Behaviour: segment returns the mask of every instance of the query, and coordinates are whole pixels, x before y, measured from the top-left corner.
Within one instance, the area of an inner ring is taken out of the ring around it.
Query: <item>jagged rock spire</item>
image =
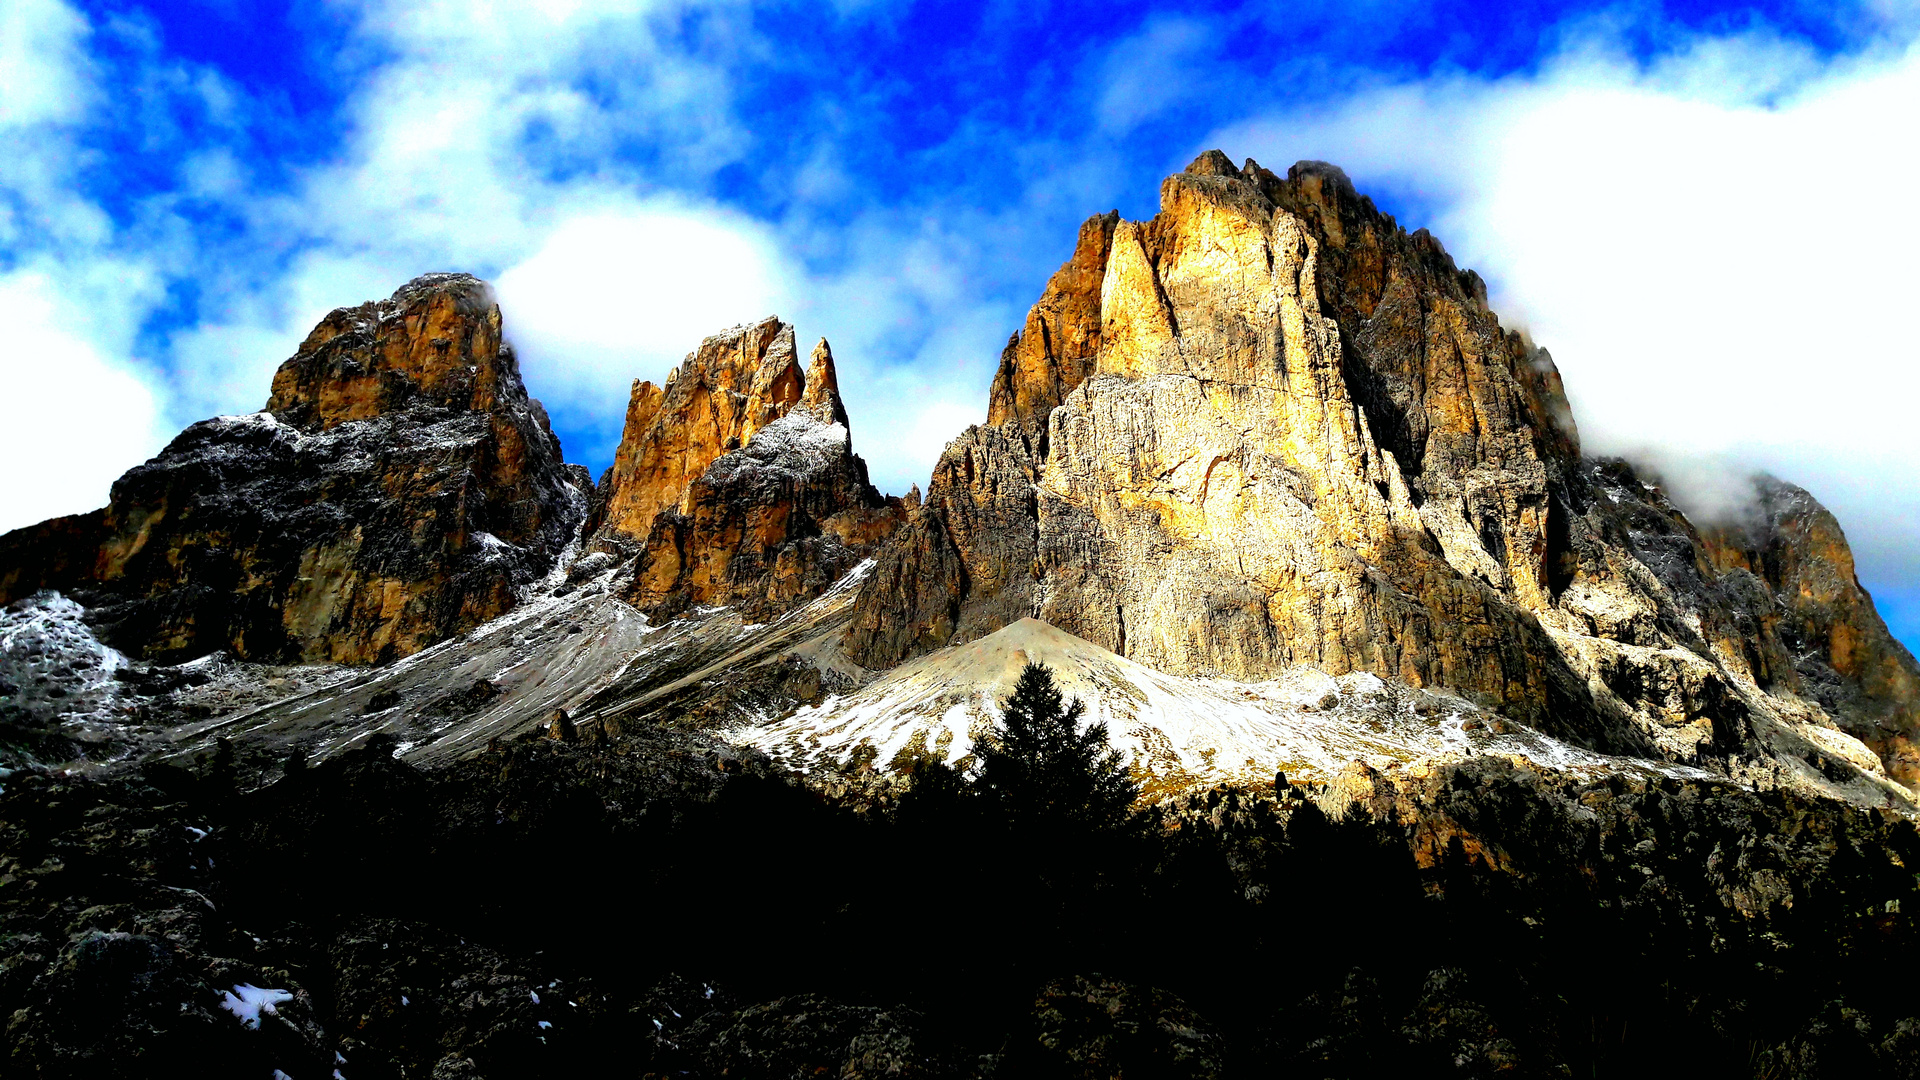
[[[839,392],[836,370],[829,342],[823,337],[814,348],[808,369],[801,404],[824,422],[850,427],[850,423]]]
[[[706,338],[662,387],[635,383],[625,432],[603,492],[608,508],[596,544],[639,549],[639,566],[626,598],[655,617],[670,617],[692,605],[737,605],[757,619],[819,594],[898,525],[907,512],[899,499],[884,499],[868,482],[866,466],[851,450],[849,418],[840,396],[831,348],[822,338],[803,373],[798,362],[793,326],[772,317]]]
[[[690,487],[719,456],[744,446],[756,432],[788,413],[802,398],[806,381],[796,356],[793,327],[773,315],[754,323],[737,326],[704,339],[670,374],[663,388],[642,380],[633,384],[624,432],[604,494],[607,506],[601,535],[644,541],[661,510],[680,508]]]

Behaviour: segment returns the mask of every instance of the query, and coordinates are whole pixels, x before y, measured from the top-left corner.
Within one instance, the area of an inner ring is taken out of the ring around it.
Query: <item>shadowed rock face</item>
[[[267,411],[193,424],[155,458],[117,480],[105,510],[9,535],[4,562],[17,570],[6,599],[44,587],[67,588],[84,597],[108,641],[133,654],[174,661],[225,648],[244,660],[370,663],[403,656],[506,612],[521,586],[548,570],[584,518],[583,475],[567,469],[540,405],[527,396],[487,285],[467,275],[433,274],[412,281],[388,299],[330,313],[277,373]]]
[[[1162,185],[1160,214],[1144,223],[1094,217],[1001,361],[989,424],[949,445],[921,508],[881,559],[846,640],[850,655],[876,669],[1031,616],[1171,674],[1266,678],[1300,662],[1337,674],[1359,670],[1465,691],[1509,714],[1597,748],[1726,761],[1806,779],[1883,766],[1835,730],[1831,708],[1802,698],[1767,590],[1736,579],[1685,519],[1621,462],[1585,462],[1552,358],[1500,324],[1476,275],[1459,269],[1430,235],[1402,231],[1331,166],[1303,162],[1284,176],[1210,152]],[[1827,664],[1850,689],[1851,729],[1914,729],[1912,661],[1885,648],[1853,648],[1886,635],[1847,569],[1801,621],[1847,661]],[[1884,757],[1907,745],[1885,732],[1873,745]]]
[[[709,337],[670,375],[665,388],[637,381],[615,465],[602,485],[606,511],[595,538],[602,547],[641,546],[640,565],[624,597],[655,618],[671,618],[696,605],[738,605],[749,619],[767,619],[819,595],[899,526],[907,511],[901,500],[884,498],[870,485],[865,463],[851,451],[849,427],[830,348],[822,339],[803,372],[790,325],[771,318]]]

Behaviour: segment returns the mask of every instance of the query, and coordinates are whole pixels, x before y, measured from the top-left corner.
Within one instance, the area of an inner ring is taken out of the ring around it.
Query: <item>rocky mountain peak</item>
[[[948,445],[920,509],[883,556],[855,609],[846,649],[876,669],[1036,617],[1099,647],[1168,674],[1268,680],[1306,663],[1334,676],[1366,671],[1454,691],[1583,746],[1691,761],[1738,761],[1790,783],[1828,790],[1855,783],[1868,801],[1910,773],[1914,664],[1891,641],[1843,566],[1838,531],[1783,522],[1764,539],[1705,538],[1624,463],[1585,461],[1558,374],[1548,353],[1500,325],[1479,275],[1460,268],[1430,234],[1403,230],[1330,165],[1302,161],[1284,175],[1210,151],[1162,184],[1160,213],[1145,222],[1092,218],[1002,357],[988,420]],[[1842,688],[1814,709],[1788,683],[1794,646],[1772,636],[1783,607],[1826,652],[1819,675]],[[1752,589],[1732,570],[1760,560],[1777,581]],[[1802,561],[1755,553],[1770,544],[1792,547]]]
[[[177,661],[220,649],[253,660],[367,663],[403,656],[507,611],[574,535],[585,513],[584,474],[567,468],[542,407],[527,395],[488,285],[466,274],[432,274],[404,285],[390,299],[330,312],[277,372],[265,412],[212,419],[190,426],[155,458],[119,478],[103,511],[14,533],[0,541],[0,558],[13,568],[6,599],[47,587],[71,591],[88,601],[90,617],[111,643],[132,654]]]
[[[412,401],[423,401],[448,409],[485,412],[503,404],[510,407],[526,397],[510,347],[503,341],[501,318],[488,284],[462,272],[425,274],[400,287],[389,299],[333,310],[313,329],[296,354],[276,372],[266,410],[301,430],[317,431],[405,408]]]
[[[1182,171],[1189,175],[1207,175],[1236,178],[1240,178],[1241,172],[1221,150],[1211,148],[1200,155]]]
[[[797,357],[793,326],[772,316],[754,323],[737,326],[708,337],[669,374],[663,387],[637,380],[631,394],[624,433],[605,489],[607,508],[601,536],[643,541],[661,510],[681,507],[689,488],[719,456],[741,448],[759,431],[801,403],[808,378]]]
[[[824,336],[813,349],[807,371],[801,405],[823,422],[850,428],[848,415],[840,396],[836,371],[830,346]]]
[[[595,538],[601,548],[639,547],[638,567],[626,598],[654,617],[670,617],[694,605],[735,604],[761,618],[818,595],[890,532],[904,515],[900,500],[884,498],[869,484],[866,465],[852,452],[848,414],[840,397],[831,346],[822,338],[802,371],[792,325],[771,318],[709,337],[659,386],[635,383],[623,438],[602,490],[607,510]]]

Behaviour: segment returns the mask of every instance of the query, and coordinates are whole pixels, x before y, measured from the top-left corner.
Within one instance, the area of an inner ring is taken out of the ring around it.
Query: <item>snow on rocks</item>
[[[85,622],[83,606],[58,592],[48,589],[0,608],[0,719],[53,735],[40,756],[48,765],[69,759],[81,746],[108,744],[131,719],[132,704],[116,674],[130,664],[125,656],[100,642]]]
[[[835,695],[784,718],[744,722],[727,734],[803,771],[823,765],[901,770],[922,753],[965,765],[975,739],[1000,717],[1000,704],[1028,661],[1047,664],[1064,694],[1086,704],[1086,723],[1106,722],[1111,740],[1149,796],[1225,780],[1270,782],[1275,774],[1329,779],[1354,760],[1378,769],[1448,754],[1507,753],[1562,769],[1630,768],[1672,773],[1676,767],[1607,757],[1563,743],[1486,712],[1461,696],[1403,686],[1363,672],[1335,678],[1313,668],[1299,667],[1277,679],[1255,683],[1165,675],[1030,617],[976,641],[943,649],[894,669],[851,694]]]
[[[249,1029],[259,1029],[262,1015],[277,1015],[277,1006],[294,1000],[294,994],[287,990],[257,987],[249,983],[239,983],[230,991],[223,991],[221,1005]]]

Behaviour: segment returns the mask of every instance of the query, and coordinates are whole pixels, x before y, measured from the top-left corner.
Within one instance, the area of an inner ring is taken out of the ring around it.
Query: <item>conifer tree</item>
[[[1119,754],[1107,745],[1108,729],[1103,722],[1080,727],[1085,708],[1079,700],[1064,701],[1048,667],[1030,662],[1023,670],[1010,697],[1005,701],[1000,729],[976,746],[977,767],[976,792],[994,803],[1011,825],[1045,824],[1108,827],[1124,821],[1137,793]]]

